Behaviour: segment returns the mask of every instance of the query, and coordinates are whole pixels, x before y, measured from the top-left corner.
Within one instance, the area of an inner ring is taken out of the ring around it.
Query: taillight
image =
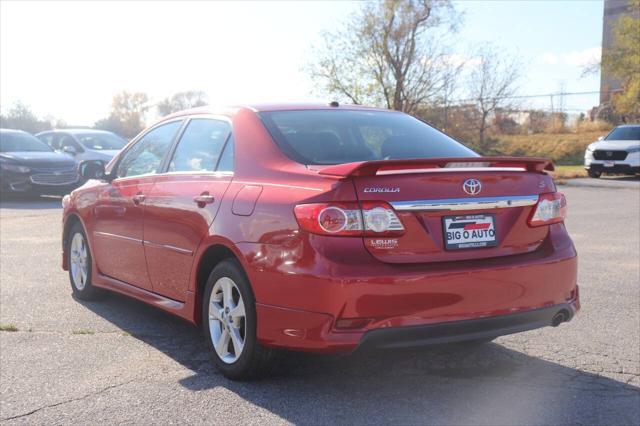
[[[382,236],[399,235],[404,232],[404,227],[392,208],[385,202],[364,202],[361,207],[356,201],[351,203],[318,203],[297,205],[294,210],[296,218],[301,228],[312,233],[324,235],[349,236]]]
[[[563,222],[566,217],[567,208],[565,196],[561,193],[556,192],[552,193],[539,194],[539,199],[531,216],[528,223],[532,227],[552,224],[555,223]]]
[[[302,204],[295,207],[294,211],[300,227],[312,233],[328,235],[359,236],[362,235],[362,215],[360,210],[357,205],[345,204],[334,204],[317,203],[313,204]]]
[[[402,223],[391,206],[384,202],[372,202],[368,201],[362,203],[362,211],[365,235],[370,236],[378,236],[382,234],[387,235],[400,235],[405,232]]]

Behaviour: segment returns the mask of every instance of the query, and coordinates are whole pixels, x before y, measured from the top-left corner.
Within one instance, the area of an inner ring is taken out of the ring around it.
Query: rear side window
[[[215,171],[223,148],[231,132],[231,128],[230,124],[224,121],[209,119],[194,119],[190,121],[179,142],[169,165],[169,172],[211,172]]]
[[[234,139],[232,134],[228,140],[225,146],[222,154],[218,164],[217,171],[223,171],[230,172],[234,171],[234,161],[235,157],[234,150]]]
[[[628,127],[618,127],[613,130],[607,135],[606,140],[640,140],[640,126],[630,126]]]
[[[308,165],[337,164],[352,162],[377,160],[452,157],[469,157],[478,156],[475,152],[428,125],[408,115],[396,112],[335,110],[302,110],[298,111],[286,111],[264,112],[260,115],[266,127],[277,144],[284,153],[295,161]]]

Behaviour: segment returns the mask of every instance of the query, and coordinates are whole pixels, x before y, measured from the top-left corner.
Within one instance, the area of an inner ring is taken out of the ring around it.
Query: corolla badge
[[[481,182],[479,180],[475,179],[470,179],[464,180],[463,187],[464,192],[470,195],[476,195],[480,193],[482,188]]]
[[[363,192],[366,193],[399,193],[401,188],[397,187],[367,187],[369,188],[364,188]]]

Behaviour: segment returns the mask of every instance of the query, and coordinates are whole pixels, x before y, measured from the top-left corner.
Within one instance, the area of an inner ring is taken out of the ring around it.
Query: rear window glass
[[[606,140],[640,140],[640,126],[630,126],[628,127],[618,127],[613,130],[607,135]]]
[[[396,159],[455,157],[474,157],[476,153],[448,136],[426,124],[408,115],[395,112],[339,110],[301,110],[297,111],[277,111],[260,113],[263,122],[281,150],[293,160],[307,165],[336,164],[361,161]]]

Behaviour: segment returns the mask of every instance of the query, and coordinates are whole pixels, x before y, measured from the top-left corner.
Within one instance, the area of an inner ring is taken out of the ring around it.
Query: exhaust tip
[[[555,327],[559,326],[561,323],[566,322],[569,320],[569,313],[565,310],[560,310],[552,319],[551,324],[554,328]]]

